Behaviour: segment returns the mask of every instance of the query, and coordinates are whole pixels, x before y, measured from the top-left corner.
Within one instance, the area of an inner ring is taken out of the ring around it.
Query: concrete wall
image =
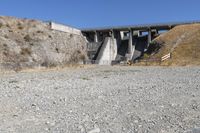
[[[117,55],[117,43],[116,39],[115,39],[111,37],[106,37],[101,49],[98,55],[97,59],[96,59],[99,65],[111,65],[111,61],[112,63],[113,59],[114,61]]]
[[[54,30],[65,32],[72,34],[81,35],[82,35],[81,30],[74,28],[64,25],[55,23],[54,22],[50,22],[51,29]]]

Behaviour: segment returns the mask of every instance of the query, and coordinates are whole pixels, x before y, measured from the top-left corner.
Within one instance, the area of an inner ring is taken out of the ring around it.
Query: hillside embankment
[[[0,66],[1,70],[20,70],[26,68],[45,67],[63,66],[63,65],[76,63],[81,61],[87,58],[86,49],[86,40],[83,35],[78,35],[52,30],[50,28],[49,23],[47,23],[35,20],[24,19],[20,19],[12,17],[8,17],[0,16]]]
[[[191,65],[200,65],[200,24],[192,24],[190,25],[184,25],[178,26],[165,33],[161,34],[160,36],[153,40],[146,54],[147,56],[148,54],[148,58],[160,58],[165,55],[169,53],[171,53],[172,56],[170,60],[164,62],[163,64],[170,65],[176,65],[180,66]]]

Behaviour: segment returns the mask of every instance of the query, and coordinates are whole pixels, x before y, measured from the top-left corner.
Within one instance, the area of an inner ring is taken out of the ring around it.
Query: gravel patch
[[[117,67],[97,67],[82,69],[69,69],[57,71],[21,73],[0,75],[0,132],[5,133],[9,132],[26,133],[50,132],[57,133],[180,133],[184,132],[187,133],[198,132],[200,129],[200,67]]]

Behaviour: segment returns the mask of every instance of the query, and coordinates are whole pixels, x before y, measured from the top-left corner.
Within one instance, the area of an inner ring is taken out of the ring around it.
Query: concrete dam
[[[112,27],[99,28],[83,29],[81,30],[63,25],[58,24],[51,22],[51,29],[60,31],[67,32],[74,34],[79,34],[84,35],[88,42],[87,45],[87,52],[89,60],[89,63],[103,65],[110,65],[114,62],[118,62],[119,63],[122,61],[132,61],[136,60],[142,56],[143,56],[144,52],[148,50],[149,46],[154,38],[158,37],[158,36],[167,31],[168,31],[176,26],[181,25],[200,23],[200,21],[194,21],[190,22],[185,22],[157,24],[137,25],[124,26]]]
[[[114,60],[114,62],[127,61],[133,61],[141,57],[148,48],[152,40],[157,37],[164,32],[168,31],[174,27],[180,25],[199,23],[200,22],[187,22],[183,23],[172,23],[160,24],[138,25],[127,26],[115,27],[99,28],[89,29],[85,29],[81,30],[83,35],[87,38],[88,42],[88,56],[90,60],[94,63],[102,65],[111,65]]]

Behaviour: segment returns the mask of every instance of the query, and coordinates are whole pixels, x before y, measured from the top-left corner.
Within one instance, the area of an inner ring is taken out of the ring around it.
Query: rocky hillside
[[[189,25],[184,25],[178,26],[169,31],[161,35],[154,40],[150,46],[149,50],[147,52],[151,58],[159,58],[169,53],[172,53],[172,59],[166,62],[169,65],[200,65],[200,24],[193,24]]]
[[[20,19],[11,17],[0,17],[0,66],[1,70],[4,69],[20,69],[28,67],[29,68],[40,66],[53,66],[69,64],[80,61],[86,58],[86,41],[83,36],[77,35],[56,31],[50,30],[49,24],[40,21],[24,19]]]

